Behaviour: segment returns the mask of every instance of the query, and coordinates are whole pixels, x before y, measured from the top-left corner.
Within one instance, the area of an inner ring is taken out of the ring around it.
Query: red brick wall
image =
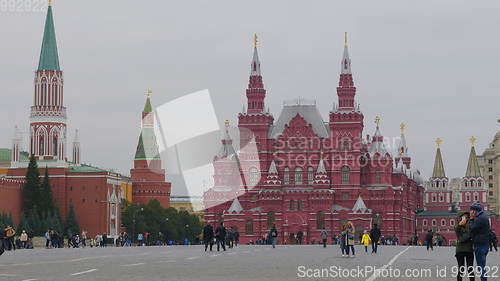
[[[15,224],[19,223],[19,219],[22,209],[22,183],[18,181],[9,180],[0,178],[0,213],[10,213],[13,217]]]

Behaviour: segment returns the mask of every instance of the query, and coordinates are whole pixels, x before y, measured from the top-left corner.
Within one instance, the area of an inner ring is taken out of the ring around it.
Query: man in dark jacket
[[[207,223],[204,228],[203,231],[203,237],[205,248],[205,253],[207,250],[209,244],[210,246],[210,251],[212,251],[214,234],[213,229],[213,228],[211,225]]]
[[[429,229],[425,237],[426,242],[427,250],[429,250],[429,247],[433,252],[433,235],[434,237],[432,230]]]
[[[377,253],[378,246],[378,242],[379,242],[381,236],[381,232],[377,224],[373,224],[373,227],[370,232],[370,236],[372,249],[372,253]]]
[[[224,226],[223,227],[223,222],[221,222],[219,226],[216,229],[216,235],[217,251],[220,251],[220,247],[222,246],[222,248],[225,252],[226,250],[225,244],[226,230]]]
[[[471,234],[477,266],[481,268],[481,281],[485,281],[488,279],[485,275],[486,257],[488,253],[489,249],[490,241],[490,232],[491,230],[488,218],[482,209],[482,207],[479,201],[475,201],[470,207],[471,211],[471,215],[470,228]]]
[[[276,240],[278,236],[278,232],[275,225],[273,223],[273,225],[270,231],[269,236],[271,240],[272,247],[275,248],[276,246]]]

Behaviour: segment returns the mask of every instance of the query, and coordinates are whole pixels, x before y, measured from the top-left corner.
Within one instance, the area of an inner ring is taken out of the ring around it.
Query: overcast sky
[[[387,137],[398,137],[400,122],[407,123],[407,141],[414,164],[428,177],[432,171],[435,149],[434,138],[443,138],[442,149],[446,172],[449,177],[464,176],[470,145],[468,140],[473,134],[477,139],[477,149],[481,154],[499,128],[496,121],[500,116],[500,39],[498,35],[500,2],[494,1],[242,1],[67,1],[54,0],[53,7],[60,61],[65,77],[65,104],[68,109],[69,146],[75,127],[80,130],[82,161],[102,167],[113,168],[127,174],[132,165],[139,132],[140,114],[144,104],[146,88],[154,89],[152,100],[154,107],[195,91],[209,89],[221,126],[226,118],[235,123],[245,99],[252,50],[252,34],[258,33],[263,77],[267,93],[266,102],[277,120],[283,100],[299,97],[315,99],[326,121],[332,102],[337,101],[336,90],[340,69],[344,31],[348,32],[354,80],[358,90],[356,98],[365,116],[365,134],[373,134],[375,115],[381,115],[381,131]],[[20,9],[14,13],[2,5],[0,9],[0,132],[0,147],[10,147],[14,126],[18,125],[27,133],[29,112],[33,97],[33,80],[38,61],[46,11]]]

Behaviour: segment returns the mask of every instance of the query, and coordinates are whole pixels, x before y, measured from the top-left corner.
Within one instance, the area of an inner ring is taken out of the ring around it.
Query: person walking
[[[498,252],[497,244],[498,242],[496,233],[492,230],[490,232],[490,251],[493,251],[493,248]]]
[[[368,234],[366,230],[365,230],[363,235],[362,238],[361,243],[364,245],[365,249],[365,253],[367,253],[368,249],[368,247],[371,243],[371,239],[369,234]]]
[[[6,247],[8,251],[13,250],[15,250],[14,238],[16,233],[12,226],[8,225],[7,226],[5,229],[6,237]]]
[[[217,251],[220,251],[220,247],[222,247],[223,251],[226,251],[225,240],[226,234],[226,230],[223,224],[223,222],[221,222],[219,226],[216,228],[216,232],[215,232],[217,247]]]
[[[327,244],[327,237],[328,239],[327,231],[324,229],[322,229],[320,233],[322,239],[323,247],[326,248]]]
[[[85,230],[82,231],[81,239],[81,243],[82,247],[86,247],[87,245],[87,231]]]
[[[21,246],[23,249],[27,249],[28,235],[25,230],[23,230],[20,236]]]
[[[457,239],[456,250],[455,256],[458,264],[458,268],[457,281],[462,281],[462,277],[469,276],[470,281],[474,281],[474,273],[473,264],[474,258],[473,247],[471,238],[471,234],[469,226],[470,216],[469,212],[460,212],[456,220],[455,227],[455,231]]]
[[[233,248],[233,230],[232,228],[228,228],[226,232],[226,241],[229,247],[229,248]]]
[[[50,236],[50,230],[47,230],[45,234],[44,235],[44,236],[46,240],[45,248],[48,249],[50,246],[51,241]]]
[[[238,230],[236,229],[235,228],[234,235],[234,245],[237,246],[238,246],[239,242],[240,235]]]
[[[350,221],[347,222],[346,233],[346,253],[348,258],[350,255],[350,249],[352,252],[352,257],[355,257],[354,241],[355,229],[353,223]]]
[[[481,281],[486,281],[487,279],[485,270],[486,262],[486,258],[489,250],[490,242],[490,233],[491,229],[487,215],[485,214],[479,201],[475,201],[470,207],[471,211],[470,216],[470,229],[474,252],[477,265],[481,270]]]
[[[303,236],[303,232],[302,231],[298,231],[296,237],[297,237],[297,241],[300,246],[302,243]]]
[[[137,242],[138,240],[137,245],[138,246],[142,246],[144,237],[142,233],[138,233],[137,236]]]
[[[0,228],[0,257],[5,251],[5,246],[4,242],[5,244],[6,235],[5,230],[2,228]]]
[[[205,247],[205,253],[207,250],[208,246],[210,246],[210,251],[212,251],[213,245],[214,233],[213,228],[208,222],[203,229],[203,239]]]
[[[342,256],[343,257],[347,256],[346,255],[346,243],[347,233],[346,229],[347,225],[345,224],[341,226],[340,241],[340,245]]]
[[[370,232],[370,236],[372,249],[372,253],[375,253],[376,255],[378,248],[378,244],[380,240],[381,234],[381,232],[379,228],[378,229],[378,224],[373,224],[373,227]]]
[[[425,238],[426,242],[427,250],[428,252],[429,248],[433,251],[433,236],[434,236],[432,231],[430,228],[426,234]]]
[[[269,236],[271,240],[272,247],[275,248],[276,246],[276,241],[278,236],[278,232],[275,225],[274,223],[270,231]]]

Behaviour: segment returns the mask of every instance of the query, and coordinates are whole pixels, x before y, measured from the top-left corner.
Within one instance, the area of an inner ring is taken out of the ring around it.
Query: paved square
[[[276,250],[268,246],[240,246],[225,252],[204,252],[201,246],[144,247],[124,248],[47,249],[21,250],[5,253],[0,259],[0,280],[19,281],[87,280],[91,281],[132,280],[162,280],[190,281],[195,280],[211,281],[260,280],[429,280],[453,280],[451,268],[456,264],[454,253],[455,249],[450,247],[435,248],[434,252],[427,252],[424,247],[390,246],[381,246],[377,255],[365,253],[361,246],[356,246],[356,258],[342,258],[338,246],[329,246],[325,249],[320,246],[307,246],[277,246]],[[329,271],[333,265],[336,273],[340,267],[354,271],[358,267],[373,266],[393,270],[397,269],[401,271],[401,276],[393,278],[378,276],[365,272],[357,278],[325,275],[325,271]],[[500,266],[500,253],[494,252],[488,255],[488,266]],[[436,266],[441,269],[446,268],[446,277],[437,277]],[[404,277],[406,268],[411,270],[421,277]],[[324,275],[314,277],[322,270]],[[500,280],[500,278],[490,278],[489,280]],[[425,270],[429,275],[423,276]]]

